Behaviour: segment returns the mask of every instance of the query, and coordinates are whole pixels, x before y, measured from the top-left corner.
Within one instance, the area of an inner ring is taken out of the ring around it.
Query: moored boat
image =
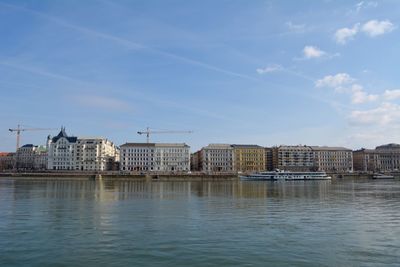
[[[243,175],[239,176],[241,180],[262,180],[273,181],[284,180],[288,181],[293,180],[331,180],[331,177],[326,174],[326,173],[321,171],[315,172],[301,172],[281,171],[269,171],[265,172],[261,172],[255,173],[248,175]]]
[[[392,175],[390,175],[382,173],[376,173],[373,175],[373,179],[394,179],[394,176]]]

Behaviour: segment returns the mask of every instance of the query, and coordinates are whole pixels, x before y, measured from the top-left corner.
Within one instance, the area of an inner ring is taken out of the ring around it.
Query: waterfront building
[[[262,147],[257,145],[235,144],[232,146],[234,154],[234,170],[240,172],[251,172],[264,171],[266,163],[265,162],[265,149]]]
[[[48,136],[47,144],[48,148],[48,161],[47,168],[50,170],[76,170],[76,157],[77,157],[76,153],[77,137],[73,136],[68,136],[66,132],[64,127],[62,127],[58,135],[53,137]]]
[[[265,149],[265,170],[269,171],[273,171],[274,170],[273,161],[273,150],[274,149],[267,147]]]
[[[190,159],[190,166],[192,171],[201,171],[203,167],[202,164],[201,150],[200,150],[196,152],[191,154]]]
[[[100,171],[111,170],[114,162],[118,161],[119,155],[119,150],[112,142],[104,138],[80,138],[73,136],[68,136],[64,127],[63,127],[58,135],[52,138],[48,136],[48,157],[47,168],[51,170],[64,170],[87,171]]]
[[[114,145],[110,140],[104,138],[98,137],[94,137],[92,138],[78,138],[76,146],[76,156],[75,169],[83,171],[99,171],[112,170],[115,162],[119,161],[119,148]]]
[[[231,145],[227,144],[209,144],[208,146],[204,147],[193,155],[193,162],[196,166],[196,170],[200,171],[209,172],[231,172],[235,171],[234,164],[234,149]]]
[[[15,155],[15,159],[16,169],[21,170],[42,170],[46,169],[47,165],[47,150],[45,146],[41,146],[30,144],[26,144],[19,148],[18,149]]]
[[[138,171],[161,172],[190,171],[190,148],[187,144],[181,143],[126,143],[121,146],[121,153],[120,170],[125,171]]]
[[[376,169],[377,164],[378,160],[378,155],[376,154],[374,149],[368,149],[362,148],[362,149],[354,151],[353,152],[353,166],[355,171],[370,172],[374,172]]]
[[[0,171],[4,171],[11,170],[14,168],[15,160],[15,153],[11,152],[0,152]]]
[[[349,172],[353,171],[353,155],[352,150],[342,147],[315,146],[311,147],[314,152],[314,158],[316,162],[316,165],[319,171],[334,172]]]
[[[357,171],[370,172],[379,172],[396,171],[400,170],[400,144],[389,144],[378,146],[374,149],[364,149],[357,150],[353,152],[354,169]]]
[[[318,168],[316,164],[315,155],[313,149],[309,146],[304,146],[300,145],[296,146],[287,146],[283,145],[281,146],[272,148],[273,165],[273,169],[278,169],[288,171],[316,171]]]

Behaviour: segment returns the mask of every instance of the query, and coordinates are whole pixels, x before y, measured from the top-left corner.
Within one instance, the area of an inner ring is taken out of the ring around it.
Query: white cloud
[[[323,78],[316,81],[315,83],[316,87],[325,87],[338,88],[345,85],[353,83],[355,80],[349,74],[345,73],[339,73],[335,75],[328,75]]]
[[[396,124],[396,125],[400,123],[400,105],[384,102],[379,107],[367,110],[356,110],[351,112],[350,116],[350,120],[352,123],[364,125],[372,125],[370,126],[376,125],[385,126],[391,124]]]
[[[287,23],[286,21],[286,26],[288,27],[290,31],[297,33],[302,33],[306,32],[307,28],[305,24],[295,24],[290,21],[288,21]]]
[[[375,37],[392,31],[395,29],[395,25],[388,20],[377,21],[379,20],[371,20],[367,22],[362,26],[361,30],[369,36],[371,37]]]
[[[387,100],[394,100],[400,98],[400,89],[396,89],[394,90],[385,90],[384,95],[383,93],[383,97]]]
[[[264,68],[260,68],[256,69],[257,73],[260,74],[264,74],[273,72],[283,70],[283,67],[281,65],[275,64],[271,64],[273,65],[270,65]]]
[[[368,102],[376,101],[379,97],[378,95],[372,94],[368,94],[364,91],[362,86],[358,84],[353,84],[351,88],[352,99],[352,103],[357,104],[362,104]]]
[[[335,36],[334,36],[337,43],[342,44],[346,44],[349,40],[353,39],[356,34],[358,33],[360,24],[358,23],[351,28],[343,28],[339,29],[335,32]]]
[[[343,93],[347,94],[351,96],[351,102],[354,104],[361,104],[378,100],[380,95],[373,94],[369,94],[365,91],[361,85],[355,83],[356,80],[346,73],[339,73],[335,75],[328,75],[321,79],[315,82],[316,87],[327,87],[332,88],[338,93]]]
[[[132,109],[131,105],[126,102],[123,101],[115,98],[102,96],[90,95],[80,95],[75,97],[74,96],[73,100],[80,105],[84,107],[95,108],[111,111],[128,111]]]
[[[304,57],[308,59],[314,58],[318,58],[323,56],[327,53],[321,50],[317,47],[313,46],[305,46],[303,50]]]

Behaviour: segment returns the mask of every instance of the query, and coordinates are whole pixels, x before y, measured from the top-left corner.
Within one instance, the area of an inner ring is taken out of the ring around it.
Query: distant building
[[[31,144],[26,144],[19,148],[18,149],[15,155],[15,159],[16,169],[21,170],[45,170],[47,166],[47,150],[45,146],[39,146]]]
[[[125,171],[138,171],[161,172],[190,171],[190,147],[183,143],[127,143],[122,145],[121,146],[120,170]]]
[[[192,158],[194,166],[193,169],[198,171],[211,172],[231,172],[235,171],[234,164],[234,150],[232,146],[228,144],[209,144],[208,146],[204,147],[199,151],[193,154]]]
[[[280,146],[278,147],[273,147],[272,149],[273,165],[273,169],[278,169],[288,171],[316,171],[318,168],[316,163],[315,156],[313,149],[309,146]]]
[[[265,164],[266,166],[265,157],[265,149],[262,147],[257,145],[235,144],[232,147],[234,151],[234,167],[235,171],[244,172],[254,172],[261,171],[265,170]]]
[[[363,149],[357,150],[353,152],[353,158],[354,170],[358,171],[371,172],[375,172],[396,171],[400,170],[400,144],[387,144],[385,145],[378,146],[374,149]]]
[[[11,170],[14,168],[15,160],[15,153],[11,152],[0,152],[0,171],[4,171]]]
[[[269,171],[273,171],[274,170],[273,161],[273,150],[274,149],[267,147],[265,149],[265,170]]]
[[[319,171],[334,172],[349,172],[353,171],[353,155],[352,150],[342,147],[313,146],[311,147],[314,152],[314,156],[316,163],[316,165]]]
[[[95,137],[93,138],[78,138],[76,146],[76,156],[75,169],[83,171],[97,171],[112,170],[115,162],[119,161],[119,148],[114,145],[114,143],[109,140],[104,138]]]
[[[118,161],[119,155],[119,149],[112,142],[104,138],[80,138],[73,136],[68,136],[66,133],[65,128],[62,128],[58,135],[52,138],[48,136],[48,157],[47,168],[50,170],[65,170],[88,171],[100,171],[111,170],[114,162]]]

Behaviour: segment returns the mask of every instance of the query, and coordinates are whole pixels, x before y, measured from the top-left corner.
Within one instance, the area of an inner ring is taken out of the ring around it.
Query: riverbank
[[[237,180],[239,179],[237,174],[219,174],[189,173],[181,173],[159,174],[143,174],[107,172],[100,172],[102,173],[94,172],[37,172],[33,173],[23,172],[10,172],[6,173],[0,173],[0,178],[13,178],[36,179],[63,179],[92,180],[96,180],[100,179],[107,180],[138,180],[181,181],[185,180],[196,181],[224,181]]]
[[[223,173],[207,174],[199,172],[195,173],[163,173],[159,174],[151,173],[146,174],[142,173],[124,173],[111,171],[109,172],[6,172],[0,173],[0,178],[30,179],[51,180],[57,179],[80,180],[134,180],[157,181],[186,181],[184,180],[193,181],[226,181],[239,180],[238,174],[232,173]],[[371,173],[326,173],[334,179],[373,179],[373,174]],[[400,173],[392,173],[396,179],[400,179]]]

